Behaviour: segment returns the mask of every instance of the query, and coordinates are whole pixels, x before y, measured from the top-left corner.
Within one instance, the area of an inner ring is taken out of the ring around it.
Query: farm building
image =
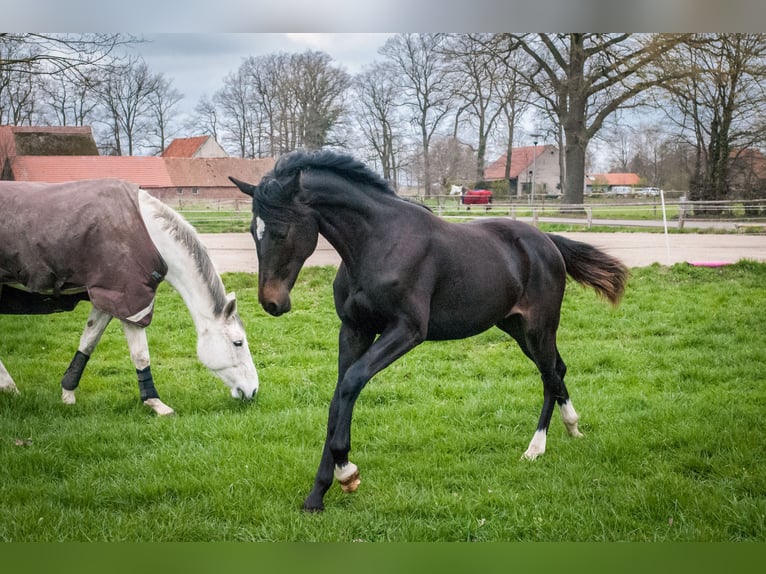
[[[595,192],[613,193],[622,194],[629,194],[641,184],[639,174],[631,173],[605,173],[603,174],[587,174],[585,184],[585,193],[588,194]]]
[[[162,153],[162,157],[169,158],[223,158],[228,157],[228,154],[212,136],[199,136],[195,137],[179,138],[174,139]]]
[[[187,201],[228,200],[247,202],[247,198],[228,180],[229,176],[255,183],[274,166],[274,158],[248,159],[227,157],[225,151],[211,137],[185,138],[171,142],[163,156],[99,156],[89,127],[34,127],[0,126],[0,153],[1,179],[15,181],[58,182],[99,178],[116,178],[132,181],[169,205],[178,205]]]
[[[510,195],[514,197],[529,195],[534,182],[534,197],[555,196],[561,195],[559,156],[559,150],[554,145],[539,145],[513,148],[511,156],[510,168],[506,174],[508,162],[507,154],[502,155],[485,169],[485,181],[508,181]]]

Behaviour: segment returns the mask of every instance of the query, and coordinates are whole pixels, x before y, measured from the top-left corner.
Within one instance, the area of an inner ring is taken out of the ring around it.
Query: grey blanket
[[[121,180],[89,180],[58,184],[0,181],[0,313],[46,313],[73,308],[77,301],[86,298],[97,308],[116,317],[143,326],[151,323],[153,302],[157,287],[167,273],[167,267],[150,238],[139,211],[137,186]]]

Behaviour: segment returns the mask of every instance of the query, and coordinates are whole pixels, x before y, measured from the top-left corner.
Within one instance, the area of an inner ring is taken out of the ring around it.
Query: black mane
[[[356,182],[371,185],[386,193],[397,195],[389,183],[358,160],[349,155],[339,153],[329,150],[305,151],[299,150],[284,155],[277,161],[273,170],[269,175],[275,179],[291,178],[303,170],[312,169],[329,170],[344,178]]]

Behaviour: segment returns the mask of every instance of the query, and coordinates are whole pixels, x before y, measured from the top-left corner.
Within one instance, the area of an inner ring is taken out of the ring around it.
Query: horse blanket
[[[71,310],[79,300],[89,299],[96,308],[120,319],[145,327],[151,322],[156,289],[167,272],[167,267],[152,241],[144,224],[138,205],[138,187],[128,182],[111,179],[101,179],[54,184],[0,181],[0,313],[32,314]]]

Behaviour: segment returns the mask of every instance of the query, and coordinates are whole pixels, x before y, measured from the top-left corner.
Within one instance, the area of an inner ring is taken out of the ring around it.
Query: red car
[[[482,189],[475,189],[471,190],[467,190],[461,197],[461,203],[464,205],[480,205],[492,203],[492,193],[490,190]]]

